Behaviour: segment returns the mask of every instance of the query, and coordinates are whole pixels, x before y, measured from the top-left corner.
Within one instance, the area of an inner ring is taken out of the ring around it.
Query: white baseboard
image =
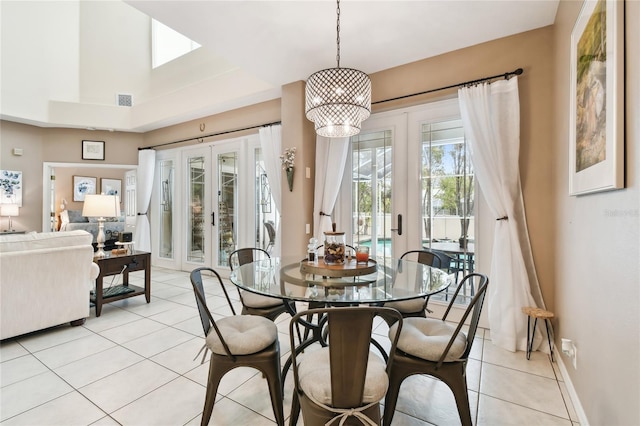
[[[572,383],[565,365],[562,358],[558,352],[554,350],[554,358],[557,363],[559,368],[568,392],[579,422],[581,426],[589,426],[589,423],[586,414],[578,397],[575,389]],[[554,347],[555,350],[555,344]]]

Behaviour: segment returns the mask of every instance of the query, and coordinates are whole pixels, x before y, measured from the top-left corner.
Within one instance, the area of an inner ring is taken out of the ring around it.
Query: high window
[[[202,46],[183,35],[154,19],[152,19],[152,67],[156,68],[162,65],[188,53]]]

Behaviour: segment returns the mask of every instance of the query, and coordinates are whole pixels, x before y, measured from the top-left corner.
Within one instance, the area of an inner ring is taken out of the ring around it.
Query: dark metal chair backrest
[[[228,257],[228,264],[232,271],[234,270],[234,266],[241,266],[259,259],[270,258],[269,254],[266,250],[259,248],[249,247],[251,248],[244,248],[238,249],[232,252]]]
[[[213,269],[205,267],[194,269],[190,274],[190,278],[195,294],[197,306],[202,324],[205,337],[207,336],[212,326],[213,326],[222,341],[229,356],[231,355],[222,336],[219,331],[211,313],[207,307],[202,276],[203,271],[212,273],[213,275],[218,281],[223,291],[233,315],[236,314],[226,289],[219,274]]]
[[[465,285],[471,285],[473,281],[477,279],[479,283],[473,283],[478,289],[465,311],[459,322],[455,332],[449,342],[438,363],[438,367],[442,364],[450,348],[453,344],[457,335],[461,330],[467,318],[471,315],[469,326],[466,336],[467,344],[465,351],[460,357],[460,359],[466,359],[470,352],[477,329],[484,301],[489,280],[487,276],[479,273],[472,273],[464,277],[456,289],[443,316],[442,320],[446,321],[448,315],[451,310],[458,295]]]
[[[353,408],[362,405],[364,387],[370,349],[373,318],[381,313],[394,316],[398,323],[399,331],[402,326],[402,317],[398,311],[390,308],[366,306],[352,306],[348,307],[331,307],[307,310],[294,315],[290,324],[290,336],[294,335],[295,324],[311,315],[317,315],[327,323],[330,357],[332,406],[336,408]],[[292,351],[292,364],[294,368],[294,383],[299,384],[295,351]],[[392,343],[390,354],[394,354],[397,341],[397,337]]]
[[[427,249],[423,249],[421,250],[411,250],[406,252],[402,254],[401,259],[417,254],[417,262],[426,265],[434,267],[439,269],[443,269],[447,270],[449,266],[447,259],[441,256],[441,254]]]

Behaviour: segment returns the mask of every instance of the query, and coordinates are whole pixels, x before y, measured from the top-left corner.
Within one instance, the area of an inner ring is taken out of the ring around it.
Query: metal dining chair
[[[242,314],[259,315],[267,318],[273,321],[281,314],[287,311],[287,308],[282,300],[277,298],[262,295],[239,289],[238,287],[238,293],[243,307]],[[259,248],[242,248],[234,251],[228,256],[228,265],[232,271],[243,265],[253,262],[260,259],[269,259],[270,255],[267,251]]]
[[[382,314],[396,317],[397,329],[402,330],[402,317],[398,311],[389,308],[364,306],[330,307],[303,311],[293,316],[289,328],[292,349],[295,344],[293,336],[294,327],[311,315],[316,315],[322,319],[321,326],[325,328],[328,338],[324,347],[307,349],[303,354],[293,349],[291,354],[294,378],[294,391],[289,425],[296,425],[301,410],[305,426],[310,426],[330,424],[380,424],[380,410],[379,403],[385,396],[388,385],[388,363],[370,349],[373,320],[376,315]],[[394,353],[398,337],[392,339],[390,353]]]
[[[397,310],[402,314],[403,318],[416,317],[426,317],[426,312],[433,313],[427,307],[429,300],[429,296],[425,297],[408,300],[391,302],[386,302],[383,306],[393,308]],[[439,253],[425,249],[421,250],[411,250],[402,254],[400,260],[412,258],[416,258],[418,263],[434,267],[440,269],[448,270],[448,259],[443,258]],[[392,324],[392,318],[381,317],[391,326]]]
[[[274,414],[278,425],[284,426],[282,383],[280,365],[280,352],[277,327],[273,322],[264,317],[252,315],[236,315],[230,298],[219,274],[211,268],[201,267],[192,271],[190,277],[205,336],[203,361],[207,351],[211,351],[205,400],[201,425],[207,425],[212,415],[219,383],[225,374],[237,367],[251,367],[260,371],[267,380]],[[213,281],[217,281],[224,294],[233,315],[215,321],[207,306],[202,276],[202,272],[212,273]]]
[[[434,376],[446,384],[453,391],[462,426],[472,426],[466,378],[466,367],[476,332],[489,280],[485,275],[474,273],[464,277],[458,286],[441,320],[430,318],[405,318],[402,330],[394,324],[389,331],[389,337],[393,340],[397,339],[397,347],[395,353],[390,356],[389,388],[385,400],[383,423],[386,426],[391,426],[400,388],[405,378],[415,374],[424,374]],[[473,281],[477,281],[477,291],[460,320],[456,325],[445,321],[459,293]],[[470,323],[466,335],[462,330],[465,322],[470,316]]]

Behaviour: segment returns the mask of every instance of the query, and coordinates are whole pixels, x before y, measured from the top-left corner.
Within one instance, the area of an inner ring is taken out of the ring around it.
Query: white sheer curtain
[[[314,207],[314,234],[321,245],[324,238],[324,231],[332,231],[332,220],[330,216],[334,208],[340,188],[349,149],[349,138],[326,138],[321,136],[317,136],[316,141],[316,149]],[[342,224],[338,224],[339,229]]]
[[[139,150],[139,156],[136,183],[136,196],[137,214],[135,231],[133,239],[137,250],[151,252],[150,227],[148,215],[148,211],[152,192],[155,165],[156,151],[152,149]]]
[[[280,158],[281,146],[281,125],[274,125],[259,128],[259,137],[266,173],[276,210],[276,214],[279,219],[281,208],[281,188],[282,174]],[[280,219],[276,224],[276,238],[273,250],[273,256],[280,256],[281,251],[280,234]]]
[[[539,285],[535,272],[526,225],[519,173],[520,115],[517,76],[506,80],[459,89],[459,100],[463,124],[468,141],[476,177],[483,194],[496,220],[488,293],[488,314],[492,340],[494,344],[510,351],[526,350],[527,328],[526,316],[520,311],[523,306],[543,306]],[[543,340],[538,335],[536,347]],[[535,300],[531,292],[536,294]]]

